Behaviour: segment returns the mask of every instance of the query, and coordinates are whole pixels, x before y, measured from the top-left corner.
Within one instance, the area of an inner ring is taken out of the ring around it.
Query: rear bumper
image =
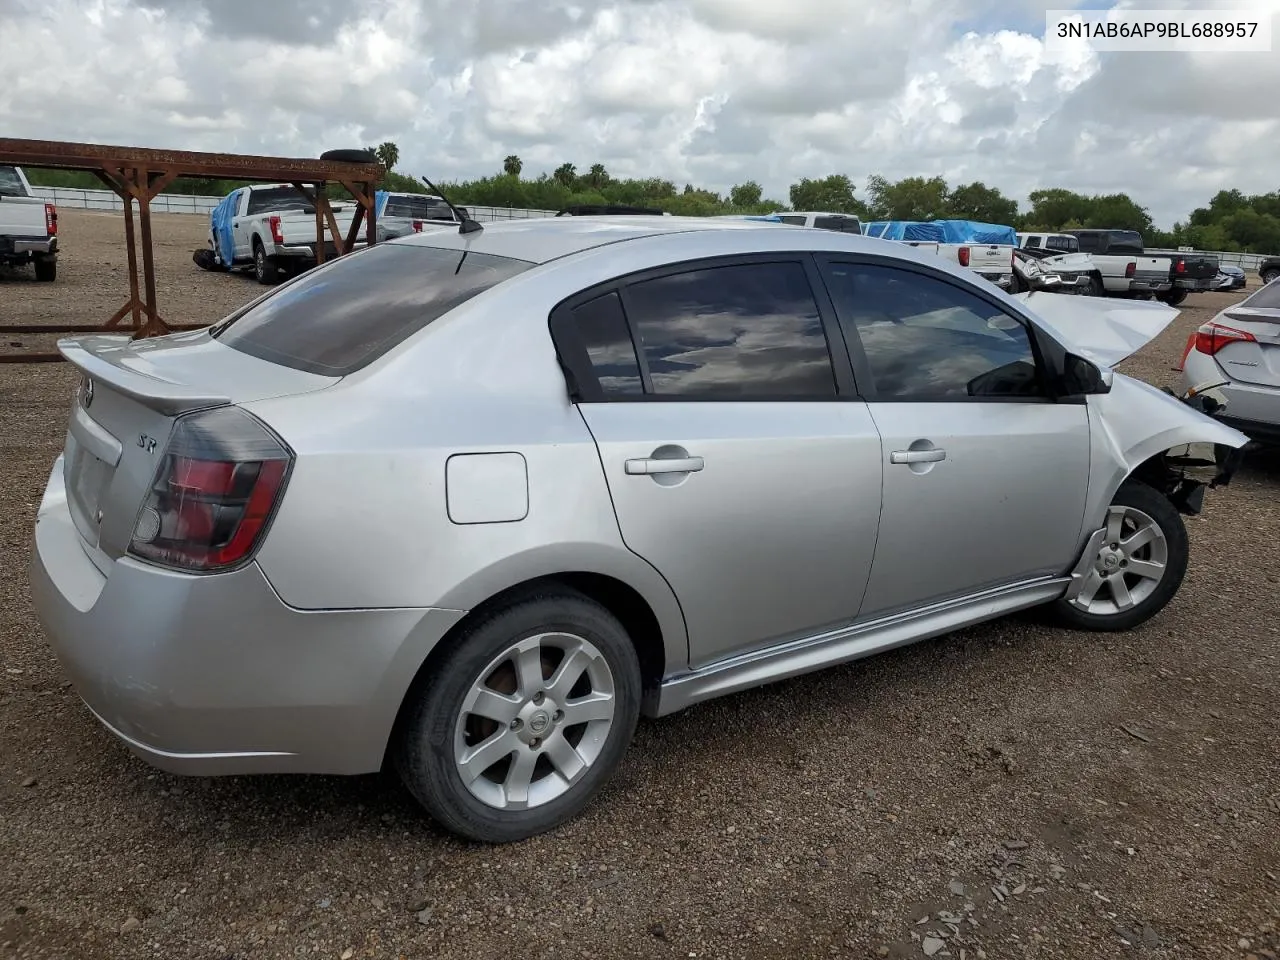
[[[1129,288],[1130,292],[1141,293],[1160,293],[1167,292],[1173,289],[1173,283],[1170,279],[1144,278],[1135,278],[1130,281]]]
[[[117,560],[105,577],[89,559],[69,513],[59,457],[38,512],[30,570],[33,602],[50,644],[72,684],[94,715],[137,756],[172,773],[206,775],[277,772],[355,774],[379,770],[400,702],[428,653],[463,614],[457,610],[419,609],[302,612],[283,604],[255,563],[225,575],[195,576],[170,572],[125,558]]]
[[[1179,393],[1184,395],[1189,388],[1208,383],[1224,383],[1219,389],[1225,402],[1221,411],[1210,414],[1214,419],[1243,433],[1254,441],[1269,444],[1280,444],[1280,388],[1248,384],[1232,381],[1215,359],[1192,349],[1185,358]]]
[[[1196,292],[1208,291],[1212,288],[1213,282],[1213,278],[1199,278],[1195,279],[1185,278],[1180,278],[1174,281],[1175,288]]]
[[[33,238],[3,237],[0,241],[0,256],[19,256],[23,257],[35,255],[42,256],[55,255],[57,251],[57,237]]]

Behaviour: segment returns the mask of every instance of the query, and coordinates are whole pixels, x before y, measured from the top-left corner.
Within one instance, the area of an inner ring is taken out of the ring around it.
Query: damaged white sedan
[[[641,713],[653,716],[1041,604],[1076,628],[1126,630],[1157,614],[1178,590],[1189,559],[1182,514],[1197,511],[1205,488],[1192,467],[1227,481],[1246,437],[1110,367],[1157,334],[1177,312],[1161,305],[1036,295],[1012,298],[967,270],[901,244],[849,234],[740,221],[639,216],[523,220],[412,235],[335,260],[272,291],[208,330],[144,341],[102,336],[61,342],[61,351],[85,376],[39,511],[31,572],[34,604],[66,672],[101,723],[150,764],[179,773],[371,773],[390,761],[425,808],[450,830],[486,842],[539,834],[578,814],[617,768]]]

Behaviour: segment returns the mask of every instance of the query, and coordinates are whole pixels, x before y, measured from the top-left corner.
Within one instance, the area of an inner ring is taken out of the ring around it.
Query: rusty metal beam
[[[91,170],[112,167],[133,167],[154,170],[175,170],[177,176],[223,179],[256,180],[267,182],[301,180],[305,183],[348,178],[380,182],[385,174],[380,163],[354,163],[304,158],[289,158],[167,150],[138,147],[8,138],[0,138],[0,163],[58,169]]]

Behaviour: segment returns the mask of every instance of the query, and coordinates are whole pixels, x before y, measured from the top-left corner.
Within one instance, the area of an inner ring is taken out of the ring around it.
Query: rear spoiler
[[[90,379],[108,385],[113,390],[165,415],[172,416],[199,409],[229,405],[232,399],[225,395],[198,390],[125,367],[111,360],[109,355],[134,342],[130,335],[100,335],[57,340],[57,348],[61,355]]]

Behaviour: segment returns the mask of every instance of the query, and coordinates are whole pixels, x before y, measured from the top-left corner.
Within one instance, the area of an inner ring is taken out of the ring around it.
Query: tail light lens
[[[268,218],[268,222],[274,244],[280,245],[284,243],[284,239],[281,228],[281,218],[278,216],[272,216]]]
[[[1194,338],[1194,347],[1198,352],[1211,356],[1215,355],[1230,343],[1239,342],[1248,342],[1257,343],[1256,339],[1251,333],[1213,322],[1209,322],[1201,326],[1197,331]]]
[[[139,558],[175,569],[196,572],[212,572],[232,568],[246,562],[258,546],[282,495],[294,454],[258,420],[236,406],[216,409],[179,418],[135,525],[129,552]]]
[[[1175,261],[1175,271],[1179,274],[1185,274],[1187,271],[1187,267],[1185,259],[1180,258]]]
[[[1126,280],[1134,277],[1136,273],[1136,262],[1129,262],[1126,267],[1125,274]]]
[[[48,236],[52,237],[57,235],[57,213],[55,204],[51,203],[44,203],[46,223],[46,231]]]
[[[420,220],[413,220],[412,223],[412,227],[415,233],[420,233],[423,228],[423,222]]]
[[[966,246],[961,246],[958,251],[958,258],[960,266],[964,267],[968,267],[970,263],[970,248]]]

